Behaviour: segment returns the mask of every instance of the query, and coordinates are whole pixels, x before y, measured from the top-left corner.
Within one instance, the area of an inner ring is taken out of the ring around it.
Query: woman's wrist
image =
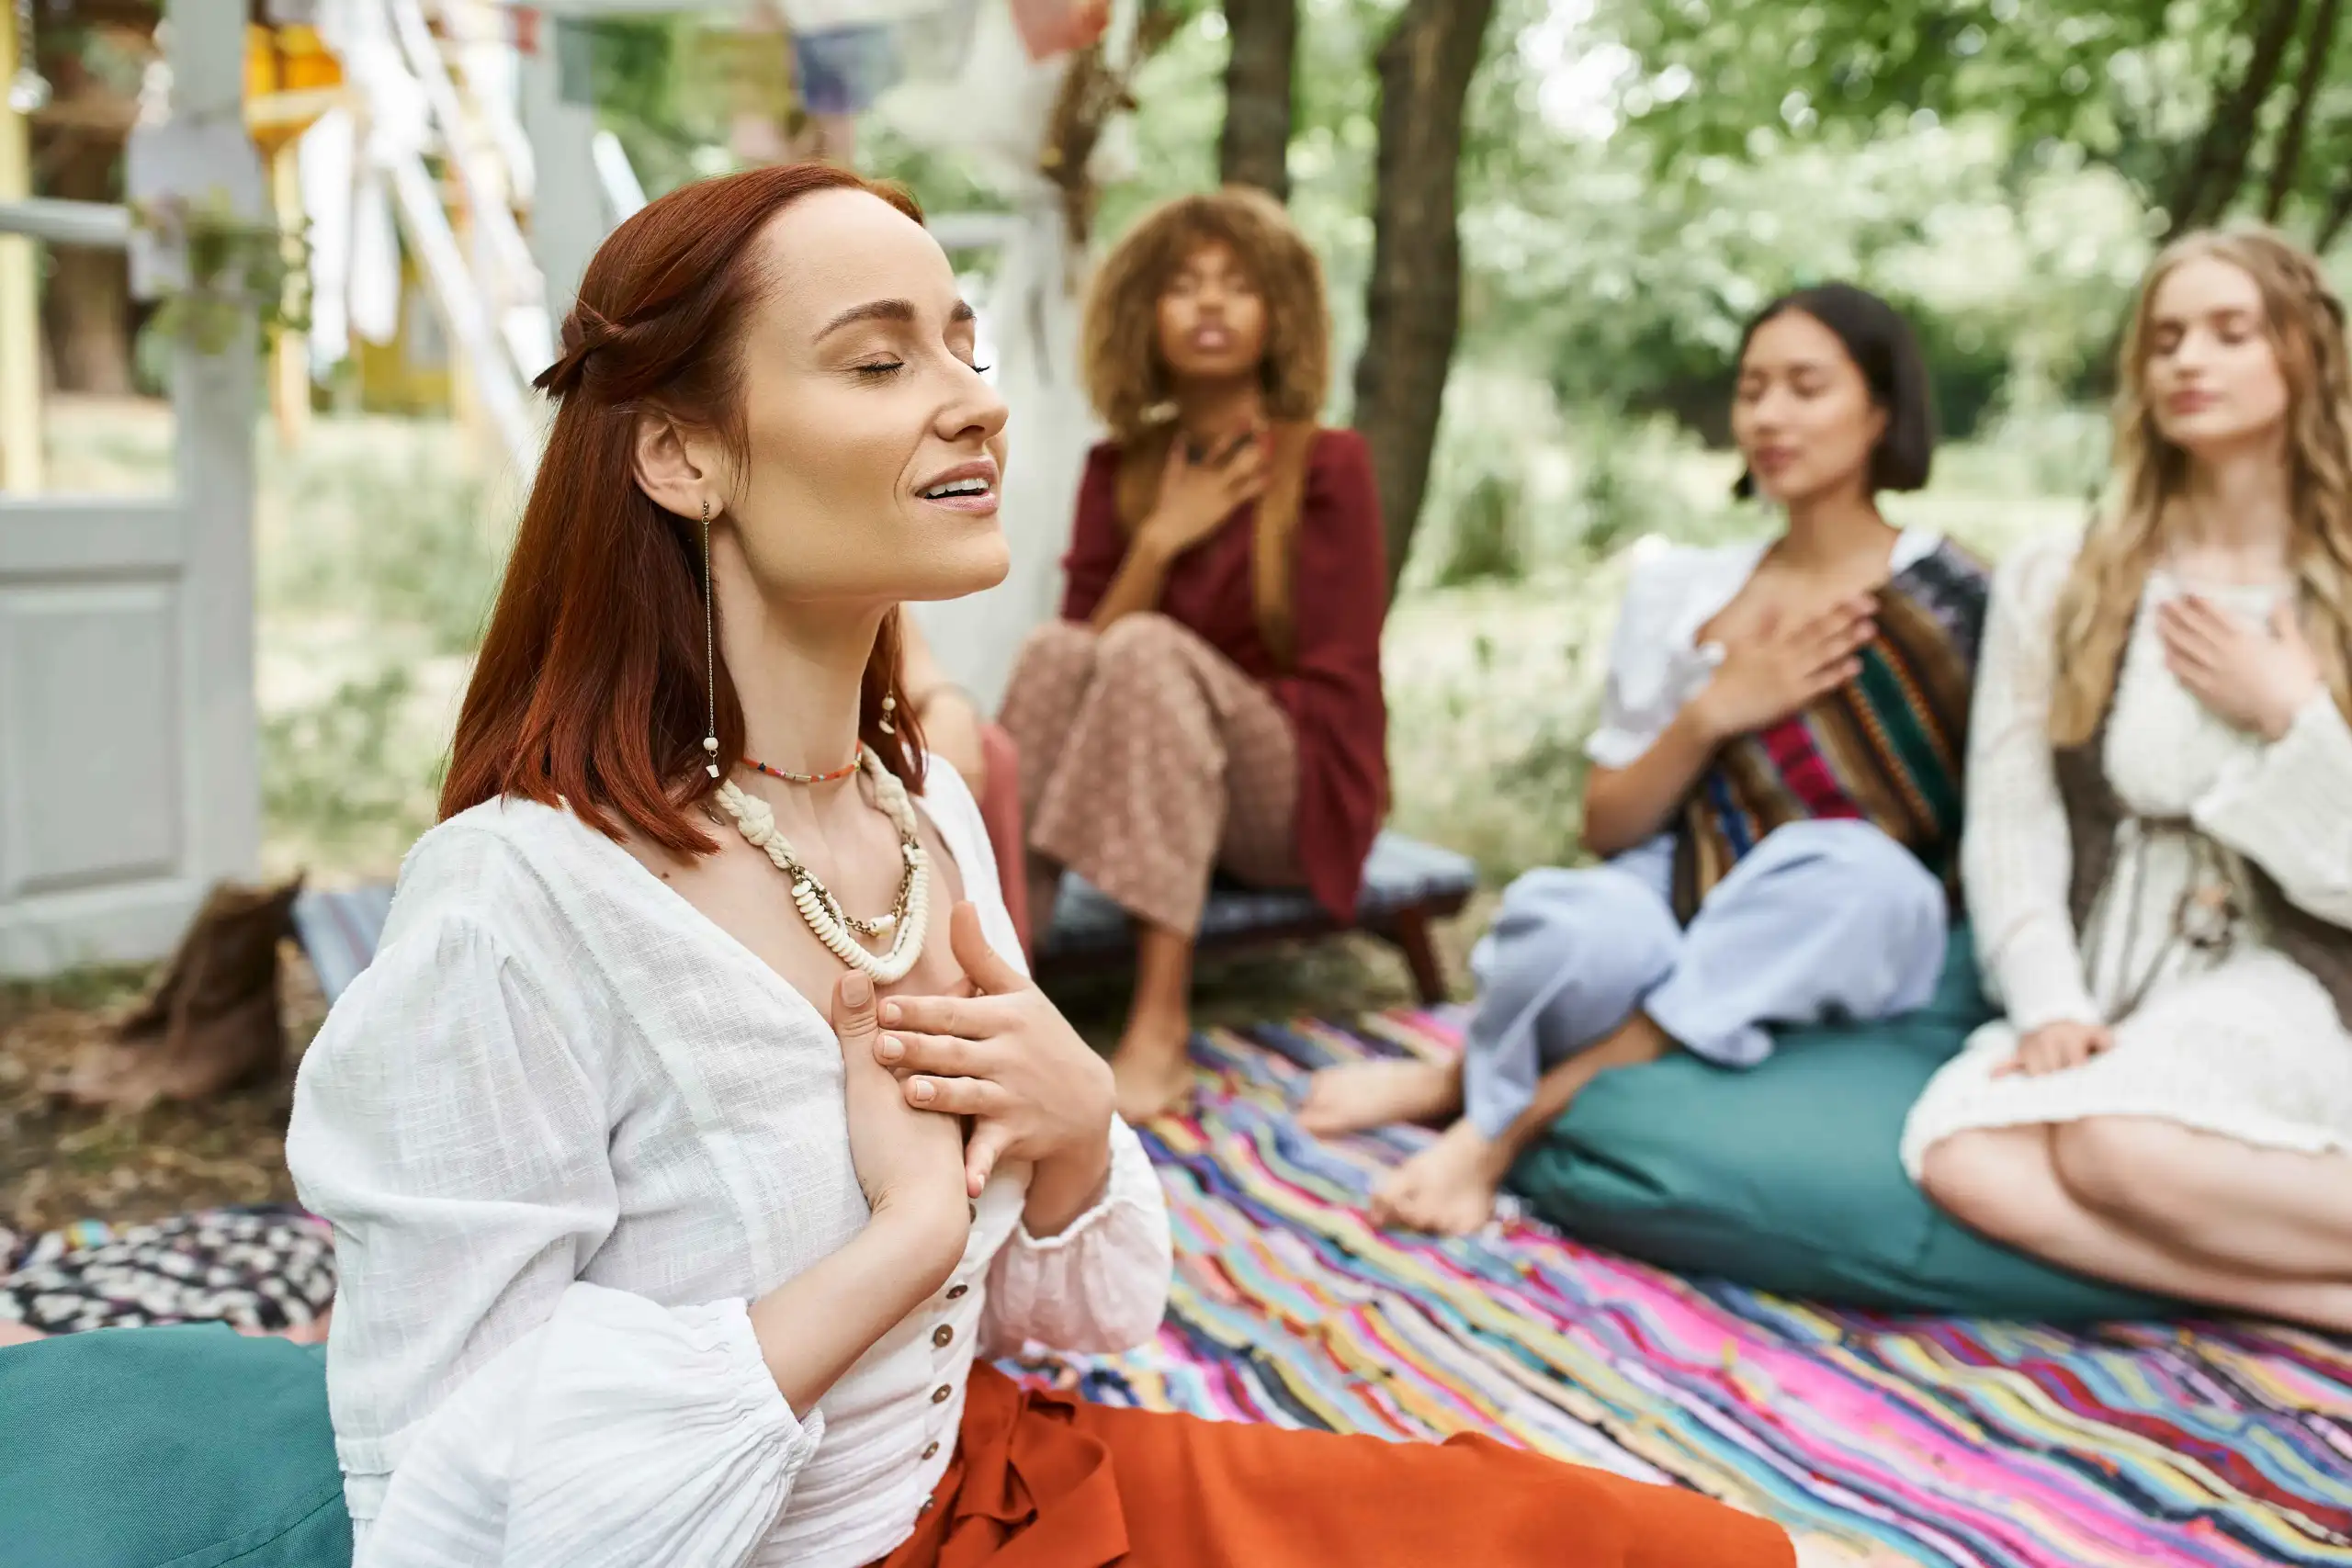
[[[923,1279],[936,1274],[936,1280],[917,1294],[918,1301],[955,1270],[968,1239],[972,1213],[960,1193],[950,1192],[933,1199],[888,1201],[874,1209],[865,1235]]]
[[[1031,1180],[1023,1222],[1032,1235],[1042,1237],[1059,1234],[1098,1202],[1108,1182],[1111,1161],[1109,1129],[1106,1123],[1101,1136],[1073,1145],[1039,1162]]]
[[[2291,731],[2306,707],[2324,690],[2324,682],[2315,678],[2302,691],[2283,696],[2267,706],[2259,730],[2263,739],[2273,745],[2281,740]]]

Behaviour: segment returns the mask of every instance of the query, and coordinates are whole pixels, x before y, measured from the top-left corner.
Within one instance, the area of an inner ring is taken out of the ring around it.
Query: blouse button
[[[959,1299],[967,1293],[968,1289],[967,1285],[959,1283],[953,1286],[946,1291],[944,1298],[951,1301]]]
[[[927,1444],[920,1456],[922,1461],[928,1461],[933,1458],[939,1450],[940,1445],[938,1441],[934,1440]]]
[[[950,1325],[942,1325],[935,1328],[932,1337],[934,1347],[944,1348],[950,1344],[953,1337],[953,1330]]]
[[[931,1402],[935,1404],[944,1403],[951,1397],[952,1390],[949,1385],[941,1385],[934,1390],[931,1396]]]

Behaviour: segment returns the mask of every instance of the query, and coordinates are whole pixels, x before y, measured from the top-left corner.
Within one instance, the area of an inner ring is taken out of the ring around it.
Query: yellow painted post
[[[310,426],[311,385],[306,335],[286,328],[277,333],[271,357],[271,394],[277,432],[282,448],[289,451],[299,446]],[[297,141],[281,141],[270,155],[271,189],[277,220],[283,231],[299,234],[304,226]]]
[[[22,493],[39,491],[44,483],[40,404],[40,337],[36,243],[24,235],[0,235],[0,491]],[[0,201],[23,200],[30,196],[29,127],[28,118],[0,102]],[[17,38],[15,7],[0,12],[0,92],[16,76],[22,51],[29,51],[32,39]]]

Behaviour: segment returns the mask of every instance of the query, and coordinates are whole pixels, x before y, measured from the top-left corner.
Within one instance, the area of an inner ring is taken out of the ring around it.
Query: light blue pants
[[[1663,835],[1597,868],[1533,870],[1507,888],[1494,926],[1471,954],[1479,997],[1464,1048],[1465,1113],[1485,1135],[1497,1137],[1527,1108],[1542,1073],[1610,1034],[1639,1010],[1690,1052],[1725,1066],[1754,1066],[1772,1050],[1767,1025],[1892,1016],[1924,1005],[1933,993],[1945,956],[1949,913],[1946,889],[1912,854],[1873,827],[1852,819],[1793,822],[1767,834],[1710,893],[1688,928],[1679,926],[1670,906],[1672,838]]]

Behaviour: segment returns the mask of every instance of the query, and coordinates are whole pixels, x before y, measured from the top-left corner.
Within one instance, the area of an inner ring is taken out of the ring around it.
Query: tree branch
[[[2318,0],[2294,87],[2294,96],[2272,154],[2263,209],[2264,222],[2278,224],[2300,173],[2314,101],[2335,51],[2342,0]]]
[[[1225,77],[1226,113],[1219,148],[1220,177],[1224,183],[1255,186],[1287,200],[1287,151],[1292,130],[1297,19],[1296,0],[1223,0],[1230,49]]]
[[[2167,209],[2166,242],[2224,213],[2243,183],[2261,109],[2276,82],[2301,10],[2302,0],[2248,0],[2247,18],[2254,44],[2244,73],[2216,105]]]

